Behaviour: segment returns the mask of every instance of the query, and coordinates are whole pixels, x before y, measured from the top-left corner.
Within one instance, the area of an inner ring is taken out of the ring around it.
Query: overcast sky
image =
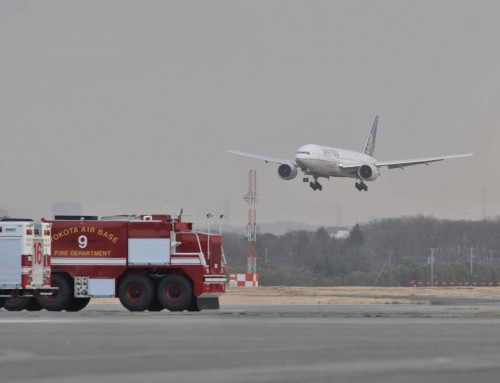
[[[378,218],[421,214],[453,219],[477,219],[500,216],[499,174],[500,154],[500,1],[385,1],[272,1],[0,1],[0,206],[12,216],[50,217],[52,204],[59,201],[81,202],[84,214],[107,214],[176,212],[181,208],[199,224],[205,224],[205,213],[226,214],[230,225],[245,225],[248,207],[242,198],[247,191],[248,170],[257,169],[258,222],[290,220],[322,225],[352,224]],[[225,153],[230,148],[293,160],[296,149],[307,142],[362,151],[375,115],[380,116],[375,156],[379,161],[475,151],[477,156],[399,170],[382,169],[380,179],[369,184],[369,192],[357,192],[352,179],[323,180],[323,192],[313,192],[300,176],[290,182],[279,179],[275,165]]]

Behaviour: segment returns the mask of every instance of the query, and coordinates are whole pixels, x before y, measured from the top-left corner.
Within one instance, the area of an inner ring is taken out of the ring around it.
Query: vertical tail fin
[[[378,120],[378,116],[376,116],[369,135],[365,148],[364,152],[368,155],[373,156],[375,148],[376,135],[377,131]]]

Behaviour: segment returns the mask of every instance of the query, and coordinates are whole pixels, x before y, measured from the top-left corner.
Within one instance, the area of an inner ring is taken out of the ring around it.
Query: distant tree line
[[[347,239],[332,238],[325,229],[321,228],[314,232],[301,230],[289,232],[283,235],[262,234],[257,236],[258,269],[261,285],[292,285],[311,286],[358,285],[401,286],[419,282],[441,284],[500,284],[500,220],[463,221],[440,220],[431,217],[417,216],[372,221],[366,224],[356,224]],[[229,273],[246,272],[246,253],[247,241],[244,235],[226,232],[223,236],[223,244]]]

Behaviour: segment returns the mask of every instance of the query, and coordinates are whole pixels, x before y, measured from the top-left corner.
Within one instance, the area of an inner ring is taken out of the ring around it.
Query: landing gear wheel
[[[51,285],[59,288],[51,295],[41,295],[37,297],[37,301],[41,307],[49,311],[61,311],[67,308],[73,302],[74,290],[73,285],[68,278],[60,274],[53,274],[51,277]]]
[[[362,181],[360,182],[356,182],[355,185],[356,189],[358,189],[360,191],[365,190],[363,191],[367,191],[368,190],[368,186],[363,182]]]
[[[89,303],[91,298],[75,298],[73,301],[66,309],[69,312],[75,312],[80,311],[86,307]]]
[[[29,297],[10,297],[12,298],[7,298],[7,299],[4,304],[4,308],[9,311],[20,311],[24,310],[28,308],[32,302],[33,298]]]
[[[316,179],[314,182],[310,182],[309,185],[314,191],[318,190],[320,191],[322,190],[322,186]]]
[[[184,276],[173,274],[163,277],[158,287],[158,299],[163,307],[171,311],[182,311],[187,309],[191,306],[194,299],[191,284]]]
[[[145,311],[150,307],[154,299],[154,285],[152,281],[149,277],[141,275],[130,275],[123,280],[120,285],[118,290],[118,294],[121,304],[130,311]]]

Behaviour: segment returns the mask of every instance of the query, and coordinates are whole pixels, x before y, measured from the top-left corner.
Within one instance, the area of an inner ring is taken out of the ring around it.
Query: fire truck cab
[[[52,311],[78,311],[85,307],[92,297],[118,297],[123,306],[131,311],[159,311],[165,309],[172,311],[211,309],[219,308],[218,297],[225,292],[226,279],[221,235],[193,231],[192,223],[182,221],[181,217],[173,218],[169,215],[121,215],[98,218],[94,216],[56,216],[54,220],[43,221],[52,224],[52,286],[59,288],[54,294],[38,297],[39,306]]]

